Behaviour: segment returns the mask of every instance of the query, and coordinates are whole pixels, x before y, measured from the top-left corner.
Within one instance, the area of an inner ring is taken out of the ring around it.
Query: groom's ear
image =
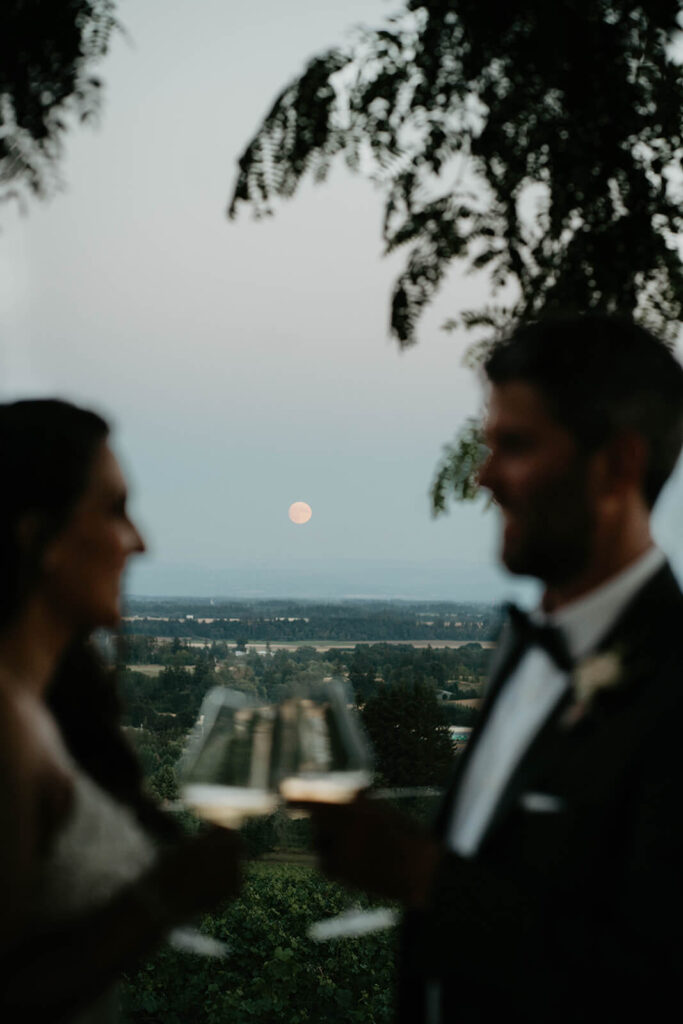
[[[649,445],[641,434],[633,430],[619,430],[608,440],[600,451],[602,467],[601,482],[604,495],[622,498],[628,493],[638,492],[644,498],[644,487],[649,455]]]

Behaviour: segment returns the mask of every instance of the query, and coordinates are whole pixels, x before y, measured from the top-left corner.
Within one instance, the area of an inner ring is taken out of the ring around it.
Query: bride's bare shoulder
[[[43,850],[68,813],[73,795],[73,781],[68,760],[57,727],[42,701],[34,696],[0,677],[0,822],[4,822],[5,832],[19,825],[26,831],[30,821],[32,836],[24,836],[24,841],[37,853]]]
[[[9,680],[5,674],[0,671],[0,749],[3,760],[16,753],[26,750],[26,746],[31,734],[31,701]]]
[[[64,748],[57,728],[52,717],[42,701],[30,692],[15,684],[0,672],[0,765],[6,778],[17,770],[25,771],[33,766],[42,774],[53,764],[56,772],[61,773],[65,766]]]

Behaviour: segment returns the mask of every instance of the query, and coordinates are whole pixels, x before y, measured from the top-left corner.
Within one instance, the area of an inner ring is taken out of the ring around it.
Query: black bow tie
[[[558,627],[550,625],[539,625],[533,622],[528,614],[513,604],[508,604],[506,608],[509,620],[518,648],[522,651],[534,646],[541,647],[561,670],[568,672],[573,668],[573,662],[563,632]]]

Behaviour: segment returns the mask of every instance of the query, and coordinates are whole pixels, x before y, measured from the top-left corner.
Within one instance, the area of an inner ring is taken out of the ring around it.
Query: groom
[[[480,718],[430,834],[368,800],[315,814],[323,864],[332,877],[402,903],[405,909],[399,977],[398,1019],[404,1024],[494,1024],[585,1024],[666,1019],[680,1012],[679,976],[683,970],[683,595],[650,533],[650,510],[676,462],[683,437],[683,369],[665,346],[631,321],[590,315],[524,326],[494,348],[485,365],[489,386],[486,434],[489,455],[480,475],[502,517],[502,560],[511,572],[538,577],[544,586],[541,606],[529,616],[512,608],[500,642]]]

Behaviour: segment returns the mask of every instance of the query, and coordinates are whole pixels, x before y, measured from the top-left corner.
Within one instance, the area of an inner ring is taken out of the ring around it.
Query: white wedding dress
[[[36,921],[49,927],[73,921],[80,916],[105,904],[120,890],[143,874],[152,864],[156,856],[153,842],[130,809],[116,800],[79,769],[66,750],[52,720],[42,722],[44,738],[48,738],[51,752],[71,777],[73,784],[73,797],[69,813],[51,846],[35,891],[34,912]],[[69,1024],[109,1024],[117,1019],[117,993],[113,989],[71,1018]]]

